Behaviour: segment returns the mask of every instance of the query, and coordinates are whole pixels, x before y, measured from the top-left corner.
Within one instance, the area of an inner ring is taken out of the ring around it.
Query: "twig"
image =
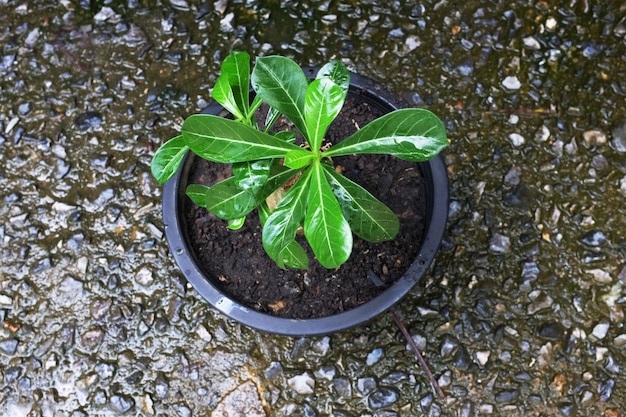
[[[441,399],[445,398],[445,395],[438,383],[421,354],[415,342],[411,336],[397,313],[394,309],[391,309],[390,312],[398,326],[414,352],[422,369],[429,379],[433,387]]]

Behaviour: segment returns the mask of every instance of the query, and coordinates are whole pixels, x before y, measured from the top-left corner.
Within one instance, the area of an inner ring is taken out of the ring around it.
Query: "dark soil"
[[[400,219],[400,231],[395,240],[381,243],[370,243],[355,236],[352,255],[348,261],[337,270],[327,270],[318,263],[309,249],[310,265],[308,270],[282,270],[265,254],[261,240],[262,231],[256,210],[248,216],[242,229],[234,231],[227,228],[227,223],[187,200],[185,209],[189,236],[195,256],[207,274],[212,276],[225,293],[248,307],[277,316],[296,318],[324,317],[354,308],[370,300],[402,276],[417,255],[423,238],[425,205],[423,180],[418,165],[385,155],[365,155],[336,158],[332,162],[343,167],[345,176],[358,183],[390,207]],[[334,142],[346,137],[382,113],[365,103],[353,101],[349,96],[342,112],[329,129],[328,140]],[[189,182],[209,185],[230,176],[230,167],[195,158]],[[385,283],[379,287],[372,279],[373,274]],[[309,248],[302,237],[304,247]]]

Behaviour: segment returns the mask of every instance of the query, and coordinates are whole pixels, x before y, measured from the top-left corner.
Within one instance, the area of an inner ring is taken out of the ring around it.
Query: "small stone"
[[[537,290],[533,291],[529,294],[529,298],[533,301],[527,308],[528,314],[534,314],[539,311],[550,308],[553,303],[553,299],[548,295],[541,291]]]
[[[525,142],[525,140],[523,136],[517,133],[513,133],[509,135],[509,139],[513,145],[513,146],[517,147],[522,146]]]
[[[18,340],[14,339],[10,339],[6,340],[0,341],[0,351],[2,351],[7,354],[10,355],[14,354],[17,349],[18,344],[19,344]]]
[[[542,125],[537,131],[535,134],[535,140],[538,142],[544,142],[548,140],[551,134],[550,135],[550,130],[544,125]]]
[[[136,276],[136,281],[140,284],[144,286],[148,286],[152,284],[154,280],[152,271],[147,267],[142,267],[138,272]]]
[[[340,397],[347,398],[352,398],[352,389],[350,381],[348,378],[335,378],[333,381],[333,386],[335,391]]]
[[[407,52],[408,52],[412,51],[416,49],[421,45],[421,41],[420,38],[414,35],[409,35],[405,41],[405,48]]]
[[[13,302],[12,298],[2,294],[0,294],[0,305],[7,306],[11,306]]]
[[[502,86],[510,90],[517,90],[521,88],[521,84],[519,80],[516,76],[507,76],[502,82]]]
[[[598,247],[603,245],[607,243],[607,239],[603,232],[599,230],[593,230],[584,235],[580,240],[584,245],[592,247]]]
[[[550,323],[545,323],[540,327],[539,332],[539,336],[546,339],[554,340],[558,340],[562,339],[564,335],[564,331],[563,327],[559,324],[554,322],[548,322]]]
[[[585,142],[588,146],[599,146],[607,144],[607,137],[605,133],[599,130],[591,130],[583,132],[583,138]]]
[[[611,142],[612,145],[615,150],[620,153],[626,153],[626,117],[616,124],[612,130],[612,134],[613,138]]]
[[[618,347],[626,346],[626,334],[623,334],[619,335],[613,339],[613,344],[614,342],[615,346],[620,346]]]
[[[367,395],[376,389],[377,385],[377,384],[375,379],[371,377],[366,377],[362,378],[357,379],[357,388],[361,395]]]
[[[111,406],[114,410],[121,412],[126,412],[136,405],[135,404],[134,400],[130,397],[122,395],[113,395],[110,400]]]
[[[381,348],[376,348],[367,355],[366,362],[367,366],[371,366],[378,362],[382,358],[384,354],[384,350]]]
[[[74,121],[78,128],[82,130],[87,130],[91,128],[98,128],[102,123],[102,115],[97,112],[89,111],[83,113],[76,117]]]
[[[510,237],[495,233],[490,240],[490,245],[489,247],[491,251],[498,253],[508,253],[510,250]]]
[[[95,328],[87,331],[81,336],[82,341],[84,345],[90,348],[96,347],[103,341],[104,337],[104,331],[99,328]]]
[[[313,344],[311,348],[311,352],[318,356],[322,357],[326,355],[330,349],[330,337],[326,336],[319,340],[314,343]]]
[[[530,36],[523,38],[523,43],[526,48],[532,50],[538,50],[542,47],[541,46],[537,39],[531,36]]]
[[[601,322],[595,326],[591,334],[593,336],[597,338],[598,339],[603,339],[607,334],[610,327],[610,326],[608,322]]]
[[[604,402],[605,402],[609,401],[612,395],[615,384],[615,381],[612,379],[610,379],[606,381],[601,383],[598,388],[598,392],[600,395],[600,400]]]
[[[591,269],[593,270],[589,270],[586,272],[592,275],[593,275],[595,281],[599,282],[600,283],[611,283],[612,279],[611,275],[607,272],[603,270],[599,269]]]
[[[513,167],[511,167],[511,168],[505,176],[504,180],[504,184],[509,186],[518,185],[520,182],[521,175],[522,171],[521,167],[515,166]]]
[[[374,409],[378,409],[389,406],[397,401],[399,396],[398,392],[391,388],[384,387],[374,392],[369,396],[368,401],[370,407]]]
[[[482,366],[486,365],[489,359],[491,351],[479,351],[477,352],[476,353],[476,357],[478,361],[478,363]]]
[[[169,389],[169,386],[166,380],[160,377],[158,377],[155,386],[155,393],[159,398],[163,398],[166,396]]]
[[[309,374],[305,372],[303,374],[295,376],[291,378],[287,381],[289,386],[295,391],[300,394],[313,394],[315,386],[315,379],[311,378]]]
[[[501,403],[511,403],[515,401],[519,396],[519,394],[520,394],[518,390],[514,389],[515,390],[505,390],[500,392],[495,395],[495,398],[496,402]]]

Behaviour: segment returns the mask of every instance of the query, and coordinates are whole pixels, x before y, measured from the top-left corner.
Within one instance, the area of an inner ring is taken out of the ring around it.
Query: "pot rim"
[[[182,211],[183,200],[186,196],[180,185],[187,177],[194,154],[188,153],[180,170],[163,187],[163,213],[166,237],[175,260],[185,277],[207,302],[231,318],[254,329],[271,333],[292,336],[311,336],[327,334],[348,329],[363,324],[388,310],[410,292],[428,270],[435,257],[442,238],[447,221],[448,203],[448,176],[441,154],[426,162],[418,163],[424,177],[427,197],[426,218],[427,227],[423,242],[415,259],[403,276],[378,296],[360,306],[338,314],[319,318],[297,319],[278,317],[257,311],[241,304],[223,293],[217,286],[213,285],[197,263],[189,246]],[[384,89],[382,85],[366,77],[351,73],[350,94],[356,95],[369,103],[387,112],[397,109],[400,97]],[[223,107],[214,101],[202,113],[218,114],[224,111]],[[317,72],[317,67],[302,67],[305,72],[311,79]]]

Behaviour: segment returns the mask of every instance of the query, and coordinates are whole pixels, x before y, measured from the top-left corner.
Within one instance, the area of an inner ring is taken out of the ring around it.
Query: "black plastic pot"
[[[418,165],[424,177],[427,197],[425,237],[418,255],[403,277],[377,297],[358,307],[339,314],[321,318],[307,319],[295,319],[281,318],[262,313],[242,305],[222,292],[216,278],[205,275],[195,258],[193,251],[190,247],[183,211],[186,195],[187,180],[195,155],[190,153],[186,157],[182,167],[175,176],[165,184],[163,192],[163,212],[166,236],[175,260],[186,278],[209,303],[223,313],[243,324],[262,331],[292,336],[309,336],[326,334],[347,329],[364,323],[389,309],[403,298],[426,273],[436,254],[443,235],[447,219],[448,205],[448,177],[442,157],[438,156],[430,161]],[[352,74],[349,94],[362,100],[386,113],[397,109],[399,101],[398,97],[384,90],[381,85],[365,77]],[[225,110],[216,102],[205,109],[204,113],[219,115],[226,115]],[[316,68],[306,68],[305,73],[313,78],[317,72]]]

